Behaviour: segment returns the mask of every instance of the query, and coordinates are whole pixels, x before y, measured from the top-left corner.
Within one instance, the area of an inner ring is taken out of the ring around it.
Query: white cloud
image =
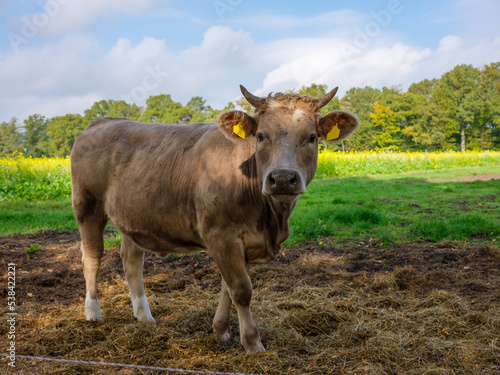
[[[55,95],[70,94],[88,88],[85,78],[92,69],[92,63],[87,57],[98,48],[98,44],[93,40],[79,36],[68,36],[56,43],[47,44],[39,48],[25,49],[7,54],[0,61],[0,81],[4,89],[11,95],[28,93],[32,95]]]
[[[175,53],[166,48],[165,40],[160,40],[152,38],[145,38],[135,46],[126,38],[120,39],[102,61],[102,68],[106,73],[107,81],[106,85],[111,88],[108,92],[110,96],[119,99],[126,99],[143,104],[147,96],[162,92],[173,94],[174,100],[186,102],[193,96],[217,97],[226,102],[230,99],[223,90],[230,85],[237,87],[235,80],[241,79],[242,73],[246,68],[251,69],[253,42],[248,34],[240,30],[234,31],[228,27],[214,26],[205,33],[203,40],[199,45],[190,47],[182,51]]]
[[[438,52],[445,53],[453,52],[462,46],[463,42],[461,38],[452,34],[441,39],[439,44],[438,51]]]
[[[104,99],[127,100],[143,105],[148,96],[163,93],[171,93],[174,99],[185,103],[193,96],[202,95],[206,98],[219,100],[224,105],[232,96],[225,90],[230,87],[234,93],[245,69],[250,72],[252,41],[248,33],[216,25],[207,31],[201,44],[176,53],[168,50],[164,39],[144,38],[135,45],[127,38],[120,38],[104,56],[99,56],[101,46],[93,39],[80,36],[68,36],[59,41],[36,48],[27,48],[0,56],[0,84],[3,88],[0,98],[5,105],[0,113],[1,122],[15,115],[22,119],[37,112],[48,117],[69,113],[81,113],[95,101]]]
[[[148,67],[153,67],[157,65],[166,66],[173,55],[168,51],[164,40],[146,37],[137,44],[134,47],[128,38],[120,38],[105,57],[100,61],[99,68],[104,74],[103,90],[109,95],[115,95],[121,91],[124,95],[134,87],[140,84],[147,73]]]
[[[214,108],[222,108],[227,102],[240,96],[238,85],[243,84],[257,95],[297,88],[314,83],[327,84],[330,88],[340,86],[339,97],[352,87],[369,85],[375,87],[402,85],[405,90],[411,83],[427,78],[438,77],[458,64],[465,63],[477,66],[500,60],[500,32],[479,39],[453,35],[444,36],[436,49],[417,47],[383,38],[382,34],[356,54],[348,55],[342,52],[341,43],[350,43],[348,36],[319,33],[316,37],[282,39],[266,42],[256,42],[250,33],[225,26],[213,26],[206,31],[201,42],[179,51],[170,50],[165,39],[145,37],[135,43],[125,37],[118,39],[107,52],[94,37],[70,34],[58,40],[38,47],[30,44],[18,52],[11,51],[0,54],[0,101],[5,104],[0,108],[0,121],[6,121],[13,115],[23,119],[36,112],[48,117],[70,113],[81,113],[96,101],[104,99],[126,99],[142,106],[148,96],[163,93],[170,93],[174,100],[185,103],[193,96],[202,96]],[[94,11],[101,9],[95,4]]]
[[[282,90],[299,87],[313,83],[327,84],[331,88],[340,85],[339,96],[352,87],[369,85],[377,87],[402,83],[407,83],[406,77],[418,69],[419,64],[431,55],[431,51],[427,49],[416,49],[400,43],[393,46],[368,50],[359,56],[347,57],[343,55],[339,46],[342,40],[320,40],[312,41],[306,40],[301,43],[295,42],[295,57],[281,63],[279,67],[269,72],[264,79],[262,87],[258,92],[262,94],[275,90]]]
[[[139,1],[133,0],[46,0],[40,4],[40,10],[34,13],[26,14],[21,17],[17,17],[11,18],[8,22],[13,33],[21,37],[28,38],[38,34],[61,34],[94,24],[103,16],[109,16],[113,14],[123,13],[128,14],[138,14],[160,2],[160,0],[143,0]]]

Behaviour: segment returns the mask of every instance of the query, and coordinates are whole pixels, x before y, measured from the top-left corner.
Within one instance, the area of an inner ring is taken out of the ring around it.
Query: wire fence
[[[261,374],[249,374],[243,373],[223,372],[219,372],[199,370],[191,370],[172,368],[140,365],[124,364],[105,362],[88,361],[63,359],[43,357],[20,355],[15,354],[14,358],[28,359],[40,361],[47,361],[60,363],[77,364],[93,366],[107,366],[138,369],[171,372],[175,373],[196,374],[225,375],[263,375]],[[13,357],[7,354],[0,353],[0,356],[7,357]]]

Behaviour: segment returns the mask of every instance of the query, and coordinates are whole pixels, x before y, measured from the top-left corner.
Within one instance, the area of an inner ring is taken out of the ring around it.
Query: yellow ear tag
[[[239,121],[233,128],[233,133],[239,137],[243,139],[245,139],[246,135],[245,131],[244,131],[243,127]]]
[[[336,124],[327,135],[326,138],[327,141],[334,140],[338,138],[339,138],[340,134],[340,129],[338,128],[338,124]]]

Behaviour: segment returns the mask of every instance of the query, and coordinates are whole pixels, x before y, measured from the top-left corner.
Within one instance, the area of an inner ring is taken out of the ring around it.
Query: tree
[[[481,104],[479,100],[478,90],[479,70],[470,65],[461,64],[457,66],[451,71],[446,73],[441,77],[435,90],[434,90],[436,102],[441,105],[454,125],[458,132],[460,139],[460,147],[461,151],[466,151],[466,130],[471,132],[473,127],[477,124],[478,117]]]
[[[122,100],[118,101],[112,101],[108,113],[105,115],[111,117],[127,118],[133,120],[138,120],[141,113],[141,109],[135,104],[129,104]]]
[[[205,104],[207,102],[200,96],[195,96],[190,99],[186,105],[192,109],[199,112],[202,112],[207,108]]]
[[[310,86],[303,86],[299,89],[298,93],[301,95],[307,96],[315,98],[320,97],[326,95],[327,91],[327,85],[321,84],[312,83]]]
[[[140,121],[154,123],[162,123],[177,124],[185,122],[191,119],[190,109],[177,102],[173,101],[170,95],[162,94],[161,95],[151,96],[146,100],[146,108],[140,117]]]
[[[356,132],[350,137],[344,141],[345,149],[348,150],[361,150],[372,149],[376,146],[370,136],[373,132],[370,114],[372,111],[374,104],[379,98],[381,91],[367,86],[362,88],[353,88],[349,89],[340,101],[340,107],[354,113],[359,119],[360,125]]]
[[[2,122],[0,125],[0,155],[11,154],[21,148],[21,135],[17,129],[17,118],[13,117],[9,122]]]
[[[382,149],[399,149],[398,140],[397,142],[396,136],[399,130],[396,119],[396,116],[393,110],[387,106],[377,101],[373,105],[373,110],[370,114],[371,124],[369,137],[371,142],[375,148]]]
[[[353,112],[360,119],[360,126],[353,136],[339,143],[329,143],[328,148],[348,150],[368,150],[378,148],[406,150],[473,149],[489,149],[500,150],[500,61],[476,69],[471,65],[459,65],[438,79],[426,80],[412,84],[406,92],[397,87],[377,89],[370,87],[356,87],[349,89],[341,100],[336,96],[320,111],[323,115],[341,108]],[[170,95],[163,94],[149,97],[144,109],[124,101],[104,100],[96,102],[84,112],[84,116],[69,115],[46,119],[37,113],[24,120],[20,130],[15,118],[0,124],[0,154],[21,150],[28,155],[37,156],[68,155],[75,138],[93,121],[102,117],[121,117],[148,122],[158,122],[176,124],[192,122],[214,122],[221,113],[237,108],[253,114],[254,108],[242,97],[220,110],[211,108],[201,96],[193,96],[185,106],[172,100]],[[314,83],[286,93],[296,93],[316,98],[325,95],[329,90],[328,85]]]
[[[39,157],[48,155],[46,154],[47,135],[46,130],[47,126],[46,121],[44,116],[37,114],[28,117],[28,119],[24,120],[24,133],[23,140],[24,152],[28,155],[34,157]]]
[[[65,157],[70,155],[72,147],[76,139],[84,130],[84,121],[81,115],[77,114],[68,114],[68,115],[51,118],[48,122],[47,130],[48,142],[47,151],[50,156],[59,157]]]
[[[97,102],[96,102],[88,109],[84,111],[83,124],[84,128],[86,128],[94,121],[100,118],[107,116],[110,109],[113,103],[113,100],[102,100]]]
[[[482,109],[480,117],[481,130],[480,135],[480,139],[481,141],[479,146],[483,149],[491,148],[492,149],[500,149],[500,62],[496,62],[484,67],[480,70],[479,93],[479,97],[482,104]]]
[[[206,122],[209,117],[213,111],[211,107],[206,105],[206,101],[200,96],[196,96],[191,98],[186,105],[189,110],[190,118],[190,122],[195,123],[202,122]]]
[[[122,100],[118,101],[112,100],[103,100],[96,102],[88,109],[84,111],[83,124],[84,128],[86,128],[94,121],[100,118],[108,116],[111,117],[121,117],[128,118],[134,120],[138,120],[140,116],[140,108],[135,104],[129,104]]]
[[[401,95],[401,104],[397,111],[401,129],[402,150],[425,150],[448,149],[454,146],[448,142],[450,132],[447,127],[449,123],[444,112],[438,104],[434,101],[433,96],[434,89],[438,81],[436,79],[430,80],[426,79],[420,82],[412,84],[407,91]]]

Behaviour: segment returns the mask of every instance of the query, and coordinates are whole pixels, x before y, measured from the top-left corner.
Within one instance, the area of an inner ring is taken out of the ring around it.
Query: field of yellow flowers
[[[465,167],[486,166],[500,165],[500,152],[496,151],[478,151],[456,152],[452,151],[438,152],[377,152],[373,151],[353,152],[342,153],[344,152],[322,151],[319,156],[316,178],[355,176],[382,174],[395,174],[413,171],[452,169]]]
[[[372,151],[360,152],[335,152],[326,150],[319,153],[318,168],[316,178],[355,176],[378,174],[394,174],[412,171],[425,170],[450,169],[464,167],[500,165],[500,151],[486,151],[454,152],[450,151],[425,153],[421,152],[376,152]],[[38,158],[26,157],[21,153],[15,153],[9,156],[0,157],[0,201],[44,201],[50,199],[59,199],[69,197],[71,193],[70,170],[70,158]]]
[[[26,157],[21,153],[15,153],[9,156],[0,157],[0,201],[10,201],[14,200],[27,201],[44,201],[50,199],[57,199],[69,197],[71,193],[70,166],[70,158],[38,158]]]

